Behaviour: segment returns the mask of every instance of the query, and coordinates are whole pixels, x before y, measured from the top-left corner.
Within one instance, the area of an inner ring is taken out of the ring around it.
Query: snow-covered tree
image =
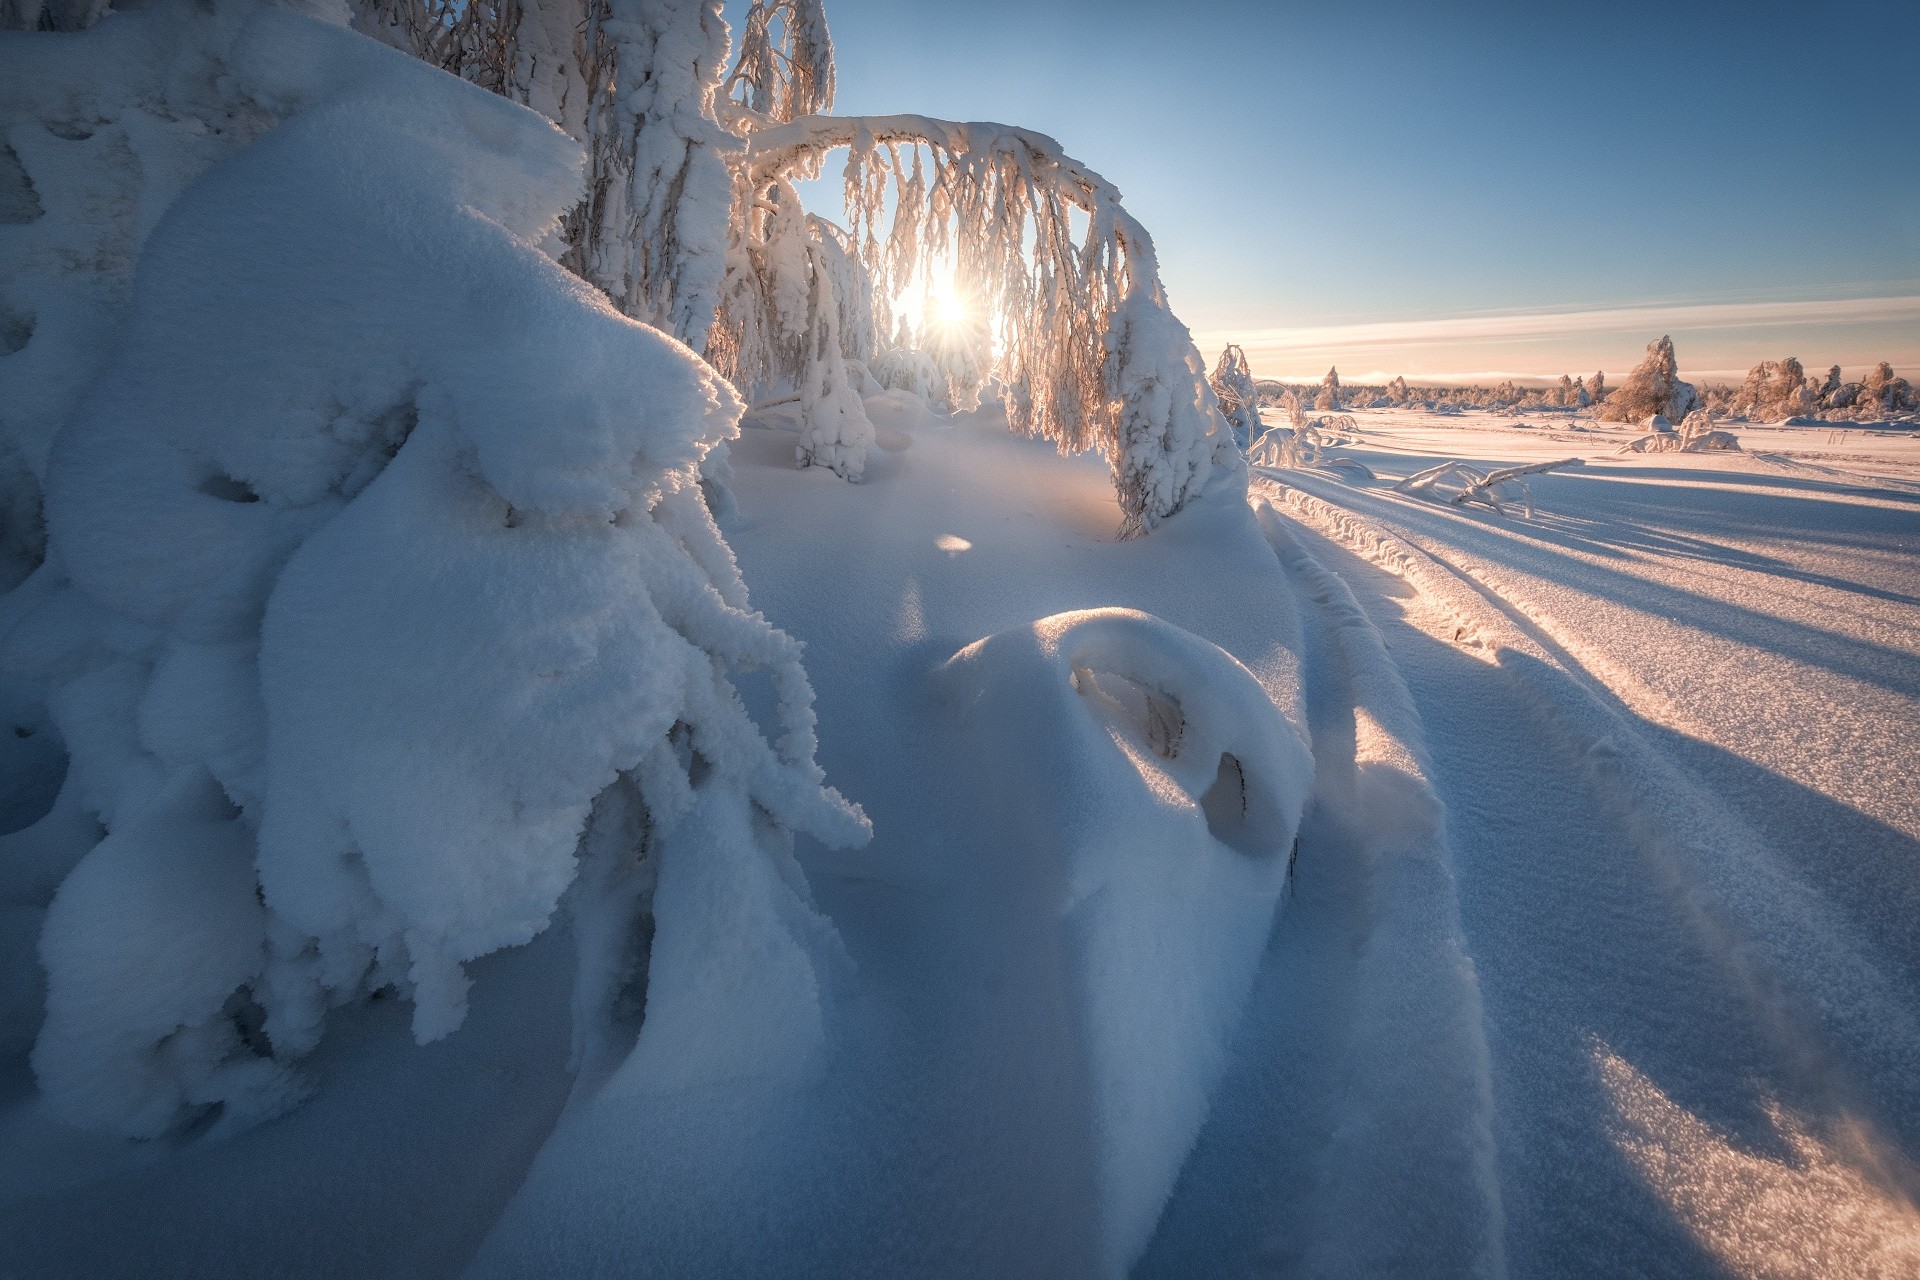
[[[816,174],[828,153],[845,148],[844,184],[851,242],[870,274],[878,332],[888,331],[895,298],[948,292],[978,312],[977,333],[996,335],[991,371],[1014,429],[1056,441],[1064,451],[1099,449],[1112,466],[1126,534],[1145,532],[1214,482],[1243,483],[1245,466],[1187,331],[1168,309],[1151,237],[1123,208],[1117,190],[1042,135],[1004,125],[898,117],[807,117],[751,129],[740,171],[745,190],[759,194],[736,202],[735,260],[711,352],[735,383],[752,386],[781,375],[793,327],[797,251],[782,251],[778,212],[793,179]],[[946,370],[953,396],[965,395],[952,366]]]
[[[563,218],[564,264],[603,289],[621,310],[704,350],[726,262],[726,220],[734,192],[725,158],[740,142],[720,125],[717,112],[729,39],[719,0],[494,0],[357,0],[356,26],[438,67],[541,112],[589,149],[585,195]],[[764,29],[760,5],[750,29]]]
[[[1664,336],[1648,344],[1646,357],[1628,376],[1622,385],[1607,396],[1601,410],[1601,417],[1611,421],[1642,422],[1659,413],[1672,421],[1682,420],[1696,406],[1698,398],[1696,388],[1678,378],[1676,357],[1671,338]]]
[[[1604,371],[1598,371],[1593,377],[1588,387],[1590,397],[1595,405],[1601,404],[1608,396],[1609,390],[1606,384]]]
[[[1789,356],[1779,361],[1765,360],[1751,369],[1741,387],[1731,395],[1727,407],[1729,412],[1762,421],[1775,421],[1810,411],[1818,406],[1819,394],[1809,382],[1799,359]]]
[[[848,253],[866,268],[878,334],[890,333],[895,299],[942,276],[983,312],[973,340],[933,346],[954,404],[969,406],[989,377],[1004,386],[1011,425],[1073,449],[1100,448],[1112,464],[1127,533],[1142,532],[1185,504],[1221,472],[1231,483],[1240,463],[1188,334],[1167,309],[1150,237],[1122,208],[1117,191],[1042,135],[1019,129],[900,116],[867,119],[824,116],[834,98],[833,48],[819,0],[752,0],[734,70],[722,77],[725,35],[717,0],[540,0],[495,9],[454,0],[362,0],[360,23],[447,69],[541,110],[591,149],[587,201],[566,220],[567,263],[606,291],[630,314],[667,328],[705,354],[745,394],[800,391],[805,422],[799,456],[857,478],[870,434],[849,363],[863,364],[875,350],[852,341],[825,231],[802,216],[793,182],[817,175],[827,152],[847,148]],[[719,198],[721,165],[731,165],[729,198]]]
[[[1855,399],[1856,417],[1861,409],[1880,414],[1890,414],[1920,406],[1913,388],[1907,379],[1897,376],[1889,363],[1883,361],[1863,379]]]
[[[1244,350],[1230,343],[1222,352],[1210,380],[1213,391],[1233,429],[1236,439],[1244,449],[1261,434],[1263,428],[1259,413],[1258,395]]]
[[[417,1039],[446,1036],[465,1016],[468,961],[529,940],[567,909],[580,955],[574,1033],[588,1054],[629,970],[655,875],[693,860],[735,868],[793,920],[812,919],[789,859],[794,831],[843,846],[866,838],[865,818],[823,782],[799,645],[759,616],[700,494],[700,465],[736,431],[739,396],[685,346],[623,316],[546,252],[584,189],[584,148],[537,116],[335,26],[254,0],[159,0],[67,42],[0,45],[0,101],[17,140],[90,129],[88,157],[30,144],[19,155],[40,216],[0,228],[0,283],[30,292],[46,316],[15,354],[72,376],[48,380],[35,411],[6,419],[8,439],[44,489],[48,558],[0,603],[0,665],[41,687],[71,763],[53,810],[0,849],[5,900],[43,912],[47,1009],[32,1060],[49,1107],[75,1124],[152,1136],[217,1108],[220,1128],[243,1127],[293,1103],[303,1088],[293,1066],[322,1036],[329,1007],[389,987],[411,999]],[[770,675],[774,706],[761,728],[734,685],[748,667]]]
[[[1584,408],[1588,407],[1593,403],[1591,395],[1586,385],[1584,378],[1576,378],[1573,385],[1572,396],[1569,402],[1573,407]]]
[[[1830,407],[1843,384],[1841,366],[1837,364],[1831,366],[1825,379],[1816,392],[1818,402],[1821,407]]]
[[[1411,402],[1411,393],[1404,376],[1396,375],[1388,384],[1387,393],[1392,404],[1403,408]]]
[[[1343,407],[1342,389],[1336,368],[1330,368],[1322,382],[1314,403],[1314,409],[1322,411],[1340,411]]]

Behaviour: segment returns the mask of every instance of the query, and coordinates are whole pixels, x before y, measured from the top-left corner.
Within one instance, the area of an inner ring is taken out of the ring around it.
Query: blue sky
[[[1209,356],[1224,340],[1241,340],[1264,376],[1306,376],[1338,362],[1349,380],[1372,373],[1426,376],[1624,371],[1658,332],[1671,331],[1689,372],[1731,374],[1766,356],[1799,355],[1809,366],[1888,359],[1912,374],[1920,360],[1920,5],[1498,5],[1177,3],[827,0],[838,56],[840,114],[902,111],[1021,124],[1050,134],[1117,184],[1157,241],[1171,299]]]

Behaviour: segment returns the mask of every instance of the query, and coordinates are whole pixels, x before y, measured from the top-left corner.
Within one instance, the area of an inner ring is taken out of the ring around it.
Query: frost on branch
[[[1677,431],[1664,416],[1656,415],[1650,422],[1652,431],[1622,446],[1619,452],[1687,452],[1742,451],[1738,439],[1733,433],[1713,428],[1707,412],[1696,410],[1687,415]]]
[[[1232,429],[1238,444],[1243,450],[1260,437],[1263,429],[1259,414],[1258,395],[1245,353],[1239,346],[1230,344],[1223,350],[1209,383]]]
[[[207,123],[148,153],[178,181],[136,188],[166,210],[133,258],[137,280],[80,407],[52,441],[45,469],[49,560],[0,604],[0,661],[40,683],[72,758],[66,822],[89,834],[46,913],[47,1018],[32,1057],[46,1100],[71,1123],[152,1136],[217,1105],[228,1129],[261,1120],[300,1095],[292,1064],[321,1038],[328,1008],[388,986],[411,998],[421,1042],[461,1025],[471,960],[538,935],[565,903],[582,924],[577,1036],[587,1051],[621,990],[652,861],[697,810],[736,813],[737,861],[803,830],[834,846],[863,841],[865,817],[823,782],[799,644],[751,611],[740,575],[699,494],[699,465],[736,430],[739,397],[684,347],[615,311],[541,249],[581,190],[582,148],[534,114],[349,33],[281,9],[162,3],[99,25],[32,83],[112,120],[130,107],[117,83],[93,93],[91,67],[144,67],[144,101]],[[734,678],[752,668],[768,673],[776,706],[765,728],[747,713]],[[191,139],[282,121],[214,167]]]
[[[1197,496],[1217,474],[1244,482],[1244,465],[1187,331],[1168,309],[1150,237],[1120,204],[1118,191],[1042,135],[1003,125],[901,117],[807,117],[753,131],[743,178],[754,198],[736,202],[736,263],[791,263],[795,252],[778,253],[782,205],[791,177],[815,174],[828,151],[848,149],[844,178],[852,252],[869,272],[877,333],[894,331],[894,299],[949,287],[982,317],[982,329],[995,333],[993,376],[1014,429],[1056,441],[1064,452],[1099,448],[1113,469],[1127,535],[1144,532]],[[776,363],[797,287],[755,285],[745,265],[731,275],[714,348],[726,353],[721,368],[744,386]]]
[[[1355,418],[1347,414],[1311,417],[1302,410],[1298,396],[1290,391],[1281,397],[1281,407],[1288,413],[1288,424],[1270,427],[1255,441],[1248,454],[1250,466],[1290,469],[1316,469],[1338,473],[1349,479],[1373,480],[1373,471],[1356,458],[1331,452],[1336,447],[1357,442],[1360,434]]]

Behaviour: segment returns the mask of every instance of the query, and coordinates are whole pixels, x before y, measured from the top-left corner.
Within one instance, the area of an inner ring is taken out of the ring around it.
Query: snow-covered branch
[[[1452,505],[1480,504],[1502,514],[1508,513],[1504,502],[1515,501],[1514,495],[1502,495],[1501,489],[1514,489],[1526,517],[1532,518],[1531,492],[1523,477],[1585,466],[1584,460],[1577,457],[1487,471],[1458,460],[1442,463],[1409,476],[1395,485],[1396,492],[1443,497]]]

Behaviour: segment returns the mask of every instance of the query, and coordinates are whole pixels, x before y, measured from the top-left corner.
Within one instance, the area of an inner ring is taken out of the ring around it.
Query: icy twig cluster
[[[1676,431],[1664,416],[1657,415],[1649,421],[1649,432],[1623,445],[1618,452],[1652,453],[1657,452],[1688,452],[1741,451],[1737,436],[1730,432],[1714,428],[1708,414],[1701,409],[1690,412]]]

